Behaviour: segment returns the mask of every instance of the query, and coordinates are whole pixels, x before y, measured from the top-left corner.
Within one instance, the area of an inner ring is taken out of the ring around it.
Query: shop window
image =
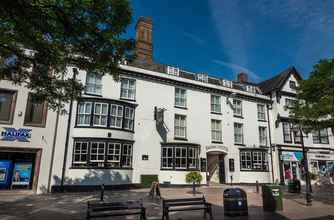
[[[32,93],[29,93],[28,98],[25,115],[24,125],[29,126],[45,127],[47,115],[47,102],[39,99],[37,96]]]
[[[122,167],[131,167],[132,165],[132,145],[130,144],[125,144],[123,145],[122,158]]]
[[[221,97],[216,95],[211,95],[211,112],[214,113],[221,113]]]
[[[118,128],[122,128],[123,114],[123,106],[118,105],[114,104],[111,104],[110,119],[110,127]]]
[[[86,81],[85,92],[88,94],[97,95],[101,95],[102,93],[102,75],[100,74],[92,73],[88,73],[87,76]]]
[[[179,88],[175,88],[175,106],[180,107],[181,107],[185,108],[187,104],[186,91],[185,89]]]
[[[162,146],[161,161],[161,169],[178,170],[199,170],[199,148],[196,146]]]
[[[239,123],[234,123],[234,140],[235,144],[242,144],[244,143],[243,132],[243,124]]]
[[[173,147],[163,147],[162,150],[162,163],[161,168],[166,169],[173,169],[173,157],[174,159],[173,154],[174,156],[173,151]]]
[[[94,107],[93,124],[95,126],[99,126],[106,127],[107,125],[108,106],[108,104],[106,103],[95,103]]]
[[[121,149],[121,143],[108,143],[107,156],[107,158],[108,166],[113,167],[120,167],[120,163]]]
[[[268,171],[268,157],[267,152],[255,150],[244,150],[240,151],[240,170],[243,171]]]
[[[133,130],[134,120],[134,110],[133,108],[125,107],[124,120],[124,129],[131,130]]]
[[[125,99],[134,100],[135,100],[136,86],[136,81],[134,79],[122,78],[121,79],[121,98]]]
[[[234,99],[233,102],[233,106],[234,116],[241,117],[242,117],[243,110],[242,109],[242,102],[243,101],[239,100]]]
[[[16,91],[6,90],[0,90],[0,123],[7,124],[11,124],[13,119],[13,117],[15,110],[15,106],[17,93]]]
[[[98,168],[132,168],[132,144],[116,141],[118,142],[109,141],[111,140],[105,141],[99,140],[95,141],[83,140],[78,139],[74,141],[72,168],[92,168],[90,169]]]

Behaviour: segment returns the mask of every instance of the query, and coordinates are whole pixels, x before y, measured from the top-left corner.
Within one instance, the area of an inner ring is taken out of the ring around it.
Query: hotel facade
[[[99,75],[69,68],[70,77],[74,77],[85,85],[85,90],[80,98],[65,107],[66,113],[59,113],[48,110],[39,103],[33,106],[38,109],[35,118],[45,123],[43,127],[28,123],[24,120],[35,115],[28,113],[29,105],[28,91],[21,87],[14,87],[4,80],[0,84],[1,108],[1,119],[11,119],[0,124],[3,130],[0,145],[0,160],[12,162],[12,169],[7,187],[12,188],[16,173],[16,158],[20,151],[34,150],[28,188],[38,192],[57,190],[64,188],[88,188],[97,187],[102,184],[113,187],[140,184],[147,175],[155,175],[161,184],[185,185],[185,175],[190,171],[199,171],[203,178],[202,184],[219,183],[268,183],[278,181],[284,184],[291,176],[301,179],[301,135],[293,129],[293,122],[289,116],[289,109],[295,103],[297,82],[302,79],[296,69],[291,67],[269,80],[256,84],[249,82],[245,73],[240,73],[234,82],[200,73],[191,73],[172,66],[155,63],[152,58],[152,23],[150,19],[141,17],[136,26],[136,60],[130,64],[122,63],[119,67],[120,80],[116,80],[110,75]],[[325,129],[308,135],[304,140],[308,152],[309,162],[312,172],[318,173],[334,165],[334,141],[331,129]],[[31,129],[22,135],[11,133],[7,130],[20,128]],[[11,137],[18,137],[26,134],[27,138],[24,142]],[[8,90],[13,91],[16,95],[9,96]],[[47,116],[40,117],[41,112],[46,112]],[[22,103],[27,103],[25,108]]]

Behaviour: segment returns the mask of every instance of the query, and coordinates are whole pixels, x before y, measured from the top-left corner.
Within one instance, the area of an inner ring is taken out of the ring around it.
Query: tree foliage
[[[59,102],[63,103],[80,96],[83,85],[70,78],[67,67],[74,67],[99,74],[112,74],[116,79],[118,62],[125,58],[131,59],[133,55],[132,51],[134,44],[133,39],[123,39],[122,35],[131,21],[132,13],[128,0],[0,0],[0,79],[10,80],[16,84],[22,84],[36,92],[39,98],[46,99],[51,107],[59,106]]]
[[[300,85],[297,90],[297,97],[300,101],[297,106],[293,109],[293,113],[296,119],[302,123],[305,126],[316,128],[334,128],[334,59],[324,59],[314,66],[314,68],[310,75],[309,79],[300,82]]]
[[[189,172],[186,176],[186,181],[187,183],[191,183],[196,182],[194,183],[200,184],[202,180],[202,174],[201,176],[200,172],[196,171],[193,171]]]

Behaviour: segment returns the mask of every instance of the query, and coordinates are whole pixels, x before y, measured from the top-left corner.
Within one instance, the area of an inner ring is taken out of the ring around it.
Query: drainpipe
[[[272,147],[271,134],[271,128],[269,114],[269,106],[267,103],[267,113],[268,129],[269,137],[270,153],[271,162],[272,178],[272,183],[276,182],[275,181],[274,178],[274,174],[273,159]]]
[[[66,141],[65,144],[64,155],[62,171],[60,187],[61,192],[65,191],[64,190],[64,184],[65,178],[66,166],[68,150],[69,139],[71,126],[72,113],[73,105],[73,93],[72,95],[69,108],[69,115],[67,123]],[[76,78],[77,73],[78,75],[78,70],[75,68],[73,68],[73,80],[77,79]]]
[[[60,107],[57,108],[56,122],[54,130],[53,140],[52,149],[50,165],[49,170],[48,183],[47,188],[47,192],[50,193],[51,191],[51,181],[53,169],[54,159],[55,150],[57,137],[58,127],[60,111]],[[60,104],[60,101],[57,103]]]

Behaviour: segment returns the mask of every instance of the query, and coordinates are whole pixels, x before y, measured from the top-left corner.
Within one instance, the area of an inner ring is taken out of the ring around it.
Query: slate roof
[[[258,84],[258,86],[261,90],[263,94],[267,94],[271,92],[272,91],[281,89],[291,74],[292,74],[299,80],[303,79],[301,77],[295,68],[296,67],[291,66],[279,74],[273,77]]]

